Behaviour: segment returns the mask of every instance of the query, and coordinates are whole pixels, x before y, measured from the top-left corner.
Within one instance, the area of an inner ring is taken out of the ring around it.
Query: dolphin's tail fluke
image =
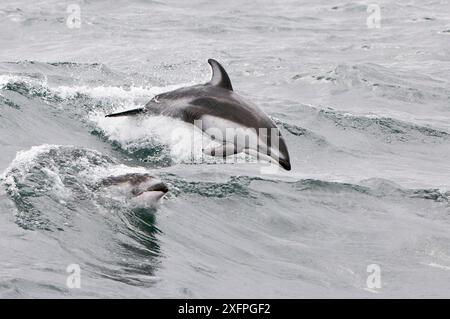
[[[134,109],[126,111],[115,113],[109,114],[104,117],[114,117],[127,116],[131,116],[141,114],[146,112],[146,109],[144,108],[136,108],[138,109]]]

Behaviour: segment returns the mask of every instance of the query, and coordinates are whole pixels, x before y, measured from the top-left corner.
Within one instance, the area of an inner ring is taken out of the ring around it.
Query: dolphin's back
[[[205,116],[213,116],[234,122],[246,127],[258,129],[265,127],[276,128],[275,124],[255,105],[245,100],[233,91],[228,90],[207,84],[182,88],[155,96],[146,106],[149,112],[155,114],[177,117],[188,123],[192,123],[197,120],[201,120]]]

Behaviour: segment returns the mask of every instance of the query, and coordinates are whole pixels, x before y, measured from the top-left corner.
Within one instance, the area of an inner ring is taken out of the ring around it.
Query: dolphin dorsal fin
[[[207,83],[210,85],[217,86],[222,88],[227,89],[232,91],[233,90],[230,79],[227,73],[223,67],[216,60],[212,59],[208,59],[208,63],[209,63],[212,69],[212,76],[211,81]]]

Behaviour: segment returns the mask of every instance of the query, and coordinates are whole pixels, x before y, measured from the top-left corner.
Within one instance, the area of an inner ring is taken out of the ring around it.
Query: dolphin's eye
[[[133,196],[137,196],[142,194],[143,192],[143,191],[136,187],[134,188],[133,188],[131,192]]]

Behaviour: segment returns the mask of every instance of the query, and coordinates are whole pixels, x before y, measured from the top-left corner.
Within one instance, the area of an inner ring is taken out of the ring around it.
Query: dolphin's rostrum
[[[155,96],[142,108],[106,115],[106,117],[126,116],[142,114],[161,115],[180,119],[186,122],[193,124],[202,129],[202,131],[224,144],[212,149],[203,150],[208,154],[214,156],[225,156],[242,152],[276,162],[286,170],[291,170],[289,154],[286,144],[280,132],[272,120],[258,107],[252,103],[245,100],[234,91],[229,77],[224,68],[214,59],[209,59],[208,62],[212,68],[212,79],[207,83],[181,88]],[[230,129],[233,133],[229,134]]]

